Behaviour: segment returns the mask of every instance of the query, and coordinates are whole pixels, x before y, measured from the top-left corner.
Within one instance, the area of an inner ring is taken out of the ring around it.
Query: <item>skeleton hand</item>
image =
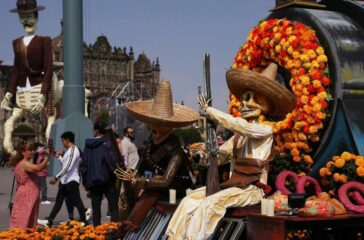
[[[211,99],[206,100],[206,97],[202,95],[199,95],[198,98],[198,104],[200,108],[201,109],[205,111],[207,111],[205,110],[209,107],[208,104],[213,100]]]
[[[44,107],[45,101],[46,103],[46,99],[45,95],[41,94],[40,95],[38,99],[38,103],[31,109],[31,113],[35,115],[39,113]]]
[[[8,110],[6,111],[10,111],[13,109],[10,107],[10,103],[12,95],[11,93],[7,92],[4,97],[2,101],[1,102],[1,109]]]
[[[116,170],[114,172],[116,176],[120,179],[124,181],[128,181],[135,185],[137,178],[136,176],[137,172],[131,169],[123,170],[120,168],[116,168]]]

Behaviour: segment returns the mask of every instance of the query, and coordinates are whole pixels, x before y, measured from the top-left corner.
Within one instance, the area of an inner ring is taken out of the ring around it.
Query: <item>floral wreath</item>
[[[311,156],[309,155],[312,150],[312,144],[318,142],[320,138],[320,133],[323,128],[327,110],[328,102],[331,98],[327,88],[330,84],[327,63],[328,59],[324,52],[323,48],[320,44],[314,30],[300,22],[291,21],[286,19],[270,19],[262,21],[249,33],[247,41],[238,51],[232,66],[234,68],[251,69],[260,73],[270,62],[274,62],[283,67],[290,73],[291,77],[289,84],[296,98],[297,106],[292,112],[287,114],[284,120],[276,122],[270,122],[265,120],[264,115],[258,119],[262,122],[272,126],[275,137],[275,145],[274,147],[278,154],[278,159],[274,162],[275,166],[272,173],[274,175],[284,169],[290,169],[300,174],[304,174],[308,172],[313,162]],[[240,100],[233,95],[230,95],[229,112],[236,117],[240,117]]]

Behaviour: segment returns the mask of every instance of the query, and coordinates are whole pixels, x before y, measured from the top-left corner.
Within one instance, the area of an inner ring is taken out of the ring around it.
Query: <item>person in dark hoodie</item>
[[[116,178],[113,172],[116,167],[116,156],[111,144],[105,136],[106,132],[106,124],[100,121],[99,121],[94,124],[94,138],[86,139],[85,146],[83,153],[82,161],[80,165],[80,171],[82,178],[82,182],[84,186],[90,193],[91,203],[93,211],[93,225],[97,226],[101,224],[101,203],[104,194],[110,207],[111,221],[117,222],[118,218],[118,198],[115,183]]]

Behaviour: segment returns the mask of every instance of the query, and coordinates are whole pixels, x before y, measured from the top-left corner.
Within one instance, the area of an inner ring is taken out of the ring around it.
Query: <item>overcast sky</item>
[[[106,36],[112,46],[125,47],[133,46],[136,58],[143,51],[152,61],[159,57],[161,67],[161,79],[167,79],[171,80],[174,100],[179,102],[183,100],[185,104],[196,109],[197,86],[203,85],[203,53],[208,52],[211,56],[211,78],[213,105],[223,111],[227,111],[228,90],[225,81],[225,72],[229,68],[238,49],[245,42],[248,32],[261,20],[268,16],[270,10],[275,4],[274,0],[123,0],[83,0],[84,14],[84,42],[93,44],[98,36],[102,35]],[[18,20],[18,15],[8,11],[16,6],[16,0],[0,0],[0,59],[7,63],[13,63],[12,40],[23,35],[23,29]],[[55,37],[60,33],[60,21],[62,17],[62,0],[38,0],[38,5],[42,5],[47,8],[40,12],[37,33],[39,35]]]

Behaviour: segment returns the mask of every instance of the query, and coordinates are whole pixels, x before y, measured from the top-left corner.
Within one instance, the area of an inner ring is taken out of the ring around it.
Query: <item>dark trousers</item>
[[[46,201],[47,199],[47,187],[46,176],[38,176],[38,181],[41,191],[41,201]]]
[[[76,181],[72,181],[66,184],[59,183],[59,186],[56,198],[56,201],[50,214],[48,218],[49,220],[53,221],[56,216],[61,208],[64,200],[67,196],[73,202],[78,210],[80,217],[80,221],[85,221],[85,212],[86,210],[80,196],[79,185]]]
[[[118,221],[118,199],[117,192],[114,185],[112,184],[103,184],[105,185],[101,185],[95,186],[90,188],[90,192],[91,202],[93,213],[93,226],[97,226],[101,224],[101,204],[103,197],[104,194],[108,202],[110,209],[111,221],[116,222]]]

